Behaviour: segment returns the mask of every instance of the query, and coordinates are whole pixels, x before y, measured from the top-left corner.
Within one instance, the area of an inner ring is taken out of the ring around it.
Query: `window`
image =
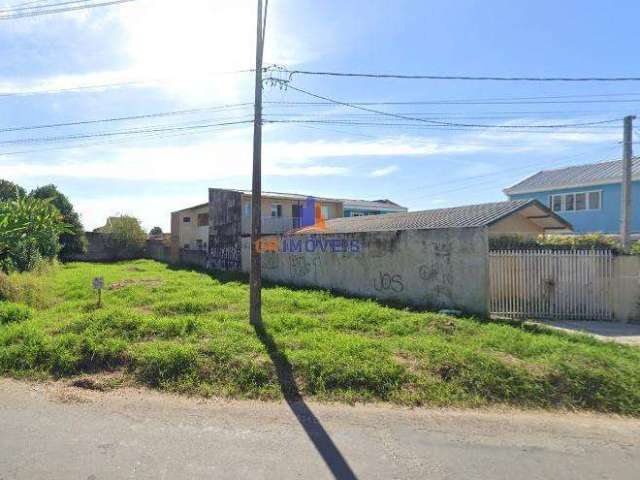
[[[190,249],[190,245],[187,243],[183,245],[183,248],[187,250]]]
[[[252,207],[251,202],[245,202],[244,205],[243,213],[244,217],[248,218],[251,217]]]
[[[189,223],[191,222],[191,218],[190,216],[186,216],[184,217],[183,218],[183,223]]]
[[[282,217],[282,205],[280,204],[272,204],[271,209],[271,216],[274,217]]]
[[[573,211],[575,206],[575,195],[573,194],[567,194],[565,197],[565,210],[568,211]]]
[[[210,225],[209,224],[209,217],[208,213],[199,213],[197,217],[197,223],[199,227],[206,226]]]
[[[321,214],[323,219],[328,220],[330,216],[330,210],[329,206],[325,205],[322,205],[321,208]]]
[[[203,245],[203,241],[201,239],[197,239],[196,242],[196,249],[201,250],[202,250]]]
[[[561,194],[550,195],[550,207],[555,212],[567,211],[568,212],[576,211],[599,210],[601,209],[602,201],[602,191],[591,191],[589,192],[580,192]]]

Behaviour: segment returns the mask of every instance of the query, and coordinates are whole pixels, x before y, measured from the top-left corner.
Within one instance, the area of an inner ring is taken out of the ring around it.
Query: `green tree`
[[[56,185],[50,184],[35,189],[31,191],[30,196],[40,199],[46,200],[50,200],[51,204],[57,208],[62,215],[64,221],[69,227],[69,231],[60,235],[60,241],[61,247],[59,256],[63,260],[70,260],[74,254],[81,254],[86,252],[87,245],[87,241],[84,233],[84,229],[79,216],[66,196],[57,189]]]
[[[163,234],[162,228],[158,226],[154,226],[150,231],[150,235],[158,236]]]
[[[60,247],[58,239],[61,234],[68,232],[69,228],[64,222],[61,214],[49,201],[30,197],[21,197],[16,200],[0,202],[0,262],[4,271],[16,267],[19,271],[32,270],[43,259],[53,259],[58,254]]]
[[[120,258],[134,258],[142,254],[146,244],[147,236],[146,232],[142,228],[140,222],[137,218],[127,215],[122,215],[118,217],[109,217],[105,226],[97,229],[100,233],[107,234],[109,237],[107,242],[108,248],[112,250],[115,255]]]
[[[8,180],[0,179],[0,202],[15,200],[19,197],[25,196],[26,192],[23,188],[16,184]]]

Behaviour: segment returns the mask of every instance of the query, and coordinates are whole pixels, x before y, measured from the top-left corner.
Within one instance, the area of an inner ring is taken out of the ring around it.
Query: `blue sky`
[[[140,115],[252,102],[252,74],[221,74],[217,72],[251,68],[254,63],[255,0],[139,0],[130,4],[65,14],[1,22],[0,45],[0,129]],[[518,76],[638,76],[637,27],[640,5],[637,1],[544,1],[528,2],[496,1],[270,0],[265,63],[278,63],[293,69],[403,73]],[[621,121],[602,127],[539,132],[532,129],[433,129],[416,122],[416,126],[277,123],[265,125],[263,189],[350,198],[391,199],[414,210],[501,200],[503,188],[538,170],[614,158],[621,153]],[[113,135],[116,131],[174,127],[248,120],[252,116],[251,107],[226,107],[164,117],[31,130],[0,132],[0,176],[30,187],[55,182],[74,202],[89,230],[104,223],[105,216],[124,212],[140,217],[147,229],[157,224],[168,230],[170,211],[206,201],[207,187],[250,188],[251,125],[242,125],[157,133]],[[442,102],[434,104],[373,107],[382,110],[443,121],[498,125],[531,125],[585,122],[613,119],[636,113],[640,102],[639,83],[531,83],[381,80],[294,76],[293,85],[325,96],[353,102]],[[267,104],[266,119],[352,121],[363,123],[407,123],[342,107]],[[298,92],[265,87],[266,102],[314,101]],[[71,87],[137,82],[126,86],[60,91]],[[102,137],[71,139],[59,137],[105,133]]]

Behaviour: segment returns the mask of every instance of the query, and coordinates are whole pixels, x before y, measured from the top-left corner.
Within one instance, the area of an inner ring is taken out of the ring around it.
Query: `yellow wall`
[[[527,218],[520,214],[513,214],[493,225],[489,229],[489,236],[494,237],[502,235],[518,235],[527,238],[535,238],[539,235],[544,234],[544,229],[540,227]]]
[[[175,225],[177,226],[178,234],[176,239],[179,248],[183,249],[186,248],[193,249],[197,249],[197,240],[201,240],[204,250],[209,240],[209,226],[198,226],[198,214],[209,214],[209,206],[206,205],[195,208],[187,209],[171,214],[175,217]],[[187,223],[183,222],[185,217],[190,217],[191,221]]]

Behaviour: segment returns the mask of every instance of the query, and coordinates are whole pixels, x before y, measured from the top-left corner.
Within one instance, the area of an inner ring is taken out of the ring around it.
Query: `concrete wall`
[[[192,266],[203,268],[208,268],[208,263],[207,252],[200,250],[181,250],[179,263],[183,265]]]
[[[612,308],[615,320],[626,323],[631,322],[635,323],[640,322],[640,257],[636,256],[618,256],[614,258],[614,270]]]
[[[165,263],[174,263],[172,256],[172,250],[170,245],[168,245],[162,241],[154,240],[148,240],[146,246],[146,258],[148,258],[159,261]]]
[[[109,234],[94,232],[85,232],[87,240],[87,251],[83,254],[75,254],[71,256],[70,260],[76,261],[99,262],[105,262],[138,258],[143,258],[143,251],[138,249],[132,250],[115,250],[109,246]]]
[[[288,237],[272,237],[279,242],[293,239],[302,241],[304,253],[266,252],[262,254],[263,277],[278,283],[331,289],[358,296],[397,301],[411,305],[434,308],[456,308],[469,312],[484,315],[488,310],[488,231],[484,228],[413,230],[394,232],[377,232],[331,235],[296,235]],[[250,241],[244,238],[242,252],[243,270],[248,272]],[[346,251],[333,252],[326,246],[331,240],[347,246]],[[357,251],[348,248],[358,244]]]

